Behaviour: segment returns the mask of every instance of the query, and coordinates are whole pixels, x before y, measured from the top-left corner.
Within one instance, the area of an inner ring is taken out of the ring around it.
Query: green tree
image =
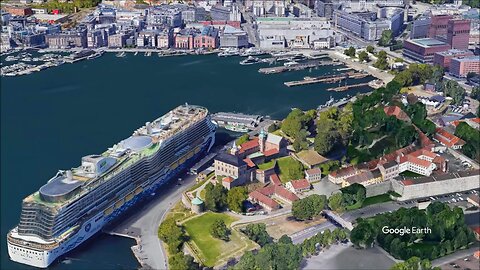
[[[388,66],[387,56],[386,52],[382,50],[377,55],[377,60],[374,64],[374,68],[375,67],[379,69],[384,70],[388,69],[389,65]]]
[[[480,101],[480,86],[477,86],[473,88],[470,97],[471,95],[471,98],[475,99],[479,101]]]
[[[319,154],[324,155],[331,151],[337,143],[339,138],[338,133],[328,131],[328,132],[318,132],[314,140],[314,150],[319,153]]]
[[[293,109],[289,114],[283,121],[281,127],[281,129],[285,134],[294,139],[298,136],[300,131],[304,127],[306,118],[304,112],[299,109]]]
[[[369,53],[373,54],[375,50],[373,46],[369,45],[366,47],[366,51]]]
[[[185,233],[182,227],[177,225],[175,220],[172,217],[163,221],[160,225],[158,231],[158,237],[164,242],[168,245],[170,252],[175,252],[179,251],[185,240]]]
[[[239,261],[234,267],[235,270],[247,270],[258,269],[257,266],[255,256],[252,252],[253,251],[248,251],[244,253],[244,254],[240,259]]]
[[[230,239],[230,231],[227,227],[225,223],[222,219],[216,219],[210,228],[210,232],[213,237],[226,241],[229,241]]]
[[[227,204],[229,209],[238,213],[239,213],[243,212],[243,203],[248,197],[248,192],[246,188],[247,187],[233,187],[228,191],[227,196]]]
[[[327,200],[325,195],[314,194],[307,197],[293,202],[292,209],[292,216],[299,220],[307,220],[319,215],[324,208]]]
[[[342,193],[336,193],[332,195],[331,195],[328,200],[328,205],[332,210],[341,212],[342,210],[343,212],[343,206],[342,204],[343,200]]]
[[[279,127],[276,123],[272,123],[268,128],[268,132],[271,133],[279,129]]]
[[[284,234],[285,235],[283,235],[279,238],[278,243],[285,244],[293,244],[292,240],[289,236]]]
[[[382,33],[381,37],[378,43],[378,45],[385,47],[388,46],[392,45],[394,39],[392,30],[384,30]]]
[[[261,246],[264,246],[269,243],[272,243],[272,239],[266,230],[266,225],[263,223],[253,223],[255,224],[250,224],[245,227],[242,231],[249,239],[255,242]]]
[[[344,51],[344,54],[350,57],[354,58],[356,54],[356,50],[355,48],[351,46],[352,47],[350,47]]]
[[[237,146],[239,146],[248,141],[249,141],[249,136],[246,132],[246,134],[244,134],[241,136],[235,141]]]
[[[215,187],[212,183],[208,183],[205,187],[205,205],[208,210],[218,212],[223,210],[227,205],[227,190],[220,184],[216,184]]]
[[[368,62],[370,61],[368,54],[366,51],[363,51],[359,53],[358,56],[359,60],[363,62],[363,61]]]
[[[181,270],[197,270],[201,269],[200,265],[194,261],[194,259],[192,256],[183,254],[183,252],[178,252],[170,255],[168,260],[170,269]]]

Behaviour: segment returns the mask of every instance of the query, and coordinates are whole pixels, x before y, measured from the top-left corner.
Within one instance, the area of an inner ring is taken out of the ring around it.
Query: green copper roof
[[[200,205],[204,203],[203,202],[200,198],[196,197],[192,200],[192,204],[196,205]]]

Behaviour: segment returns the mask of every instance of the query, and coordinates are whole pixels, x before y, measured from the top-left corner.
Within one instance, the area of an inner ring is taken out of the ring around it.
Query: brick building
[[[478,74],[480,74],[480,56],[476,55],[470,55],[472,56],[468,56],[460,58],[455,58],[451,59],[450,68],[450,74],[451,74],[457,77],[466,77],[468,73],[472,72]]]
[[[456,58],[473,55],[473,52],[472,52],[468,50],[461,50],[453,49],[447,51],[435,53],[434,58],[433,64],[442,66],[445,69],[449,69],[450,65],[451,59]]]
[[[464,50],[468,49],[470,34],[470,27],[471,23],[470,20],[465,20],[452,20],[448,21],[447,30],[447,43],[451,45],[452,49],[457,49]]]

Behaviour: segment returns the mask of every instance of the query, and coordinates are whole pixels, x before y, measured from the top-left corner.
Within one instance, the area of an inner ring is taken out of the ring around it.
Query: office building
[[[433,60],[434,65],[439,65],[448,70],[450,66],[451,59],[456,58],[473,55],[472,51],[466,50],[461,50],[454,49],[442,52],[438,52],[434,54],[434,62]]]
[[[447,27],[447,43],[451,45],[453,49],[457,49],[464,50],[468,49],[470,34],[470,24],[471,26],[470,20],[449,20]]]
[[[466,77],[468,73],[473,73],[480,74],[480,56],[476,55],[471,55],[473,56],[467,56],[460,58],[455,58],[451,59],[450,66],[450,74],[457,77]]]
[[[450,49],[450,45],[442,41],[430,38],[420,39],[408,40],[404,41],[403,50],[403,55],[419,62],[424,63],[433,63],[435,53],[442,52],[446,51]]]

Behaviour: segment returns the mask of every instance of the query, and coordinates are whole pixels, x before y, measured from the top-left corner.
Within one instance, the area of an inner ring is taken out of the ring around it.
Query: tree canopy
[[[248,197],[248,192],[246,188],[247,187],[243,187],[239,186],[241,187],[234,187],[229,190],[227,194],[227,204],[229,209],[238,213],[244,212],[243,211],[243,203]]]
[[[384,70],[388,69],[389,65],[387,60],[387,56],[386,52],[382,50],[383,51],[378,52],[377,57],[377,61],[375,62],[373,66],[379,69]]]
[[[311,219],[319,215],[326,205],[327,199],[325,195],[314,194],[307,197],[293,202],[292,209],[292,214],[296,219],[301,220],[306,220]]]
[[[212,183],[208,183],[205,187],[205,205],[208,210],[216,212],[220,212],[221,211],[226,207],[227,203],[227,190],[220,184],[216,184],[215,187]]]
[[[388,29],[382,32],[381,37],[378,43],[378,45],[385,47],[388,46],[392,45],[393,43],[394,38],[392,30]]]
[[[266,229],[266,225],[263,223],[253,223],[255,224],[250,224],[245,227],[242,231],[249,239],[255,242],[261,246],[263,246],[269,243],[272,243],[273,241],[269,234],[267,233]]]
[[[352,46],[348,48],[349,49],[344,50],[344,54],[353,58],[354,57],[356,56],[356,49]]]
[[[226,241],[229,241],[230,239],[230,231],[227,227],[223,219],[218,219],[216,220],[215,220],[210,229],[210,232],[213,237]]]

